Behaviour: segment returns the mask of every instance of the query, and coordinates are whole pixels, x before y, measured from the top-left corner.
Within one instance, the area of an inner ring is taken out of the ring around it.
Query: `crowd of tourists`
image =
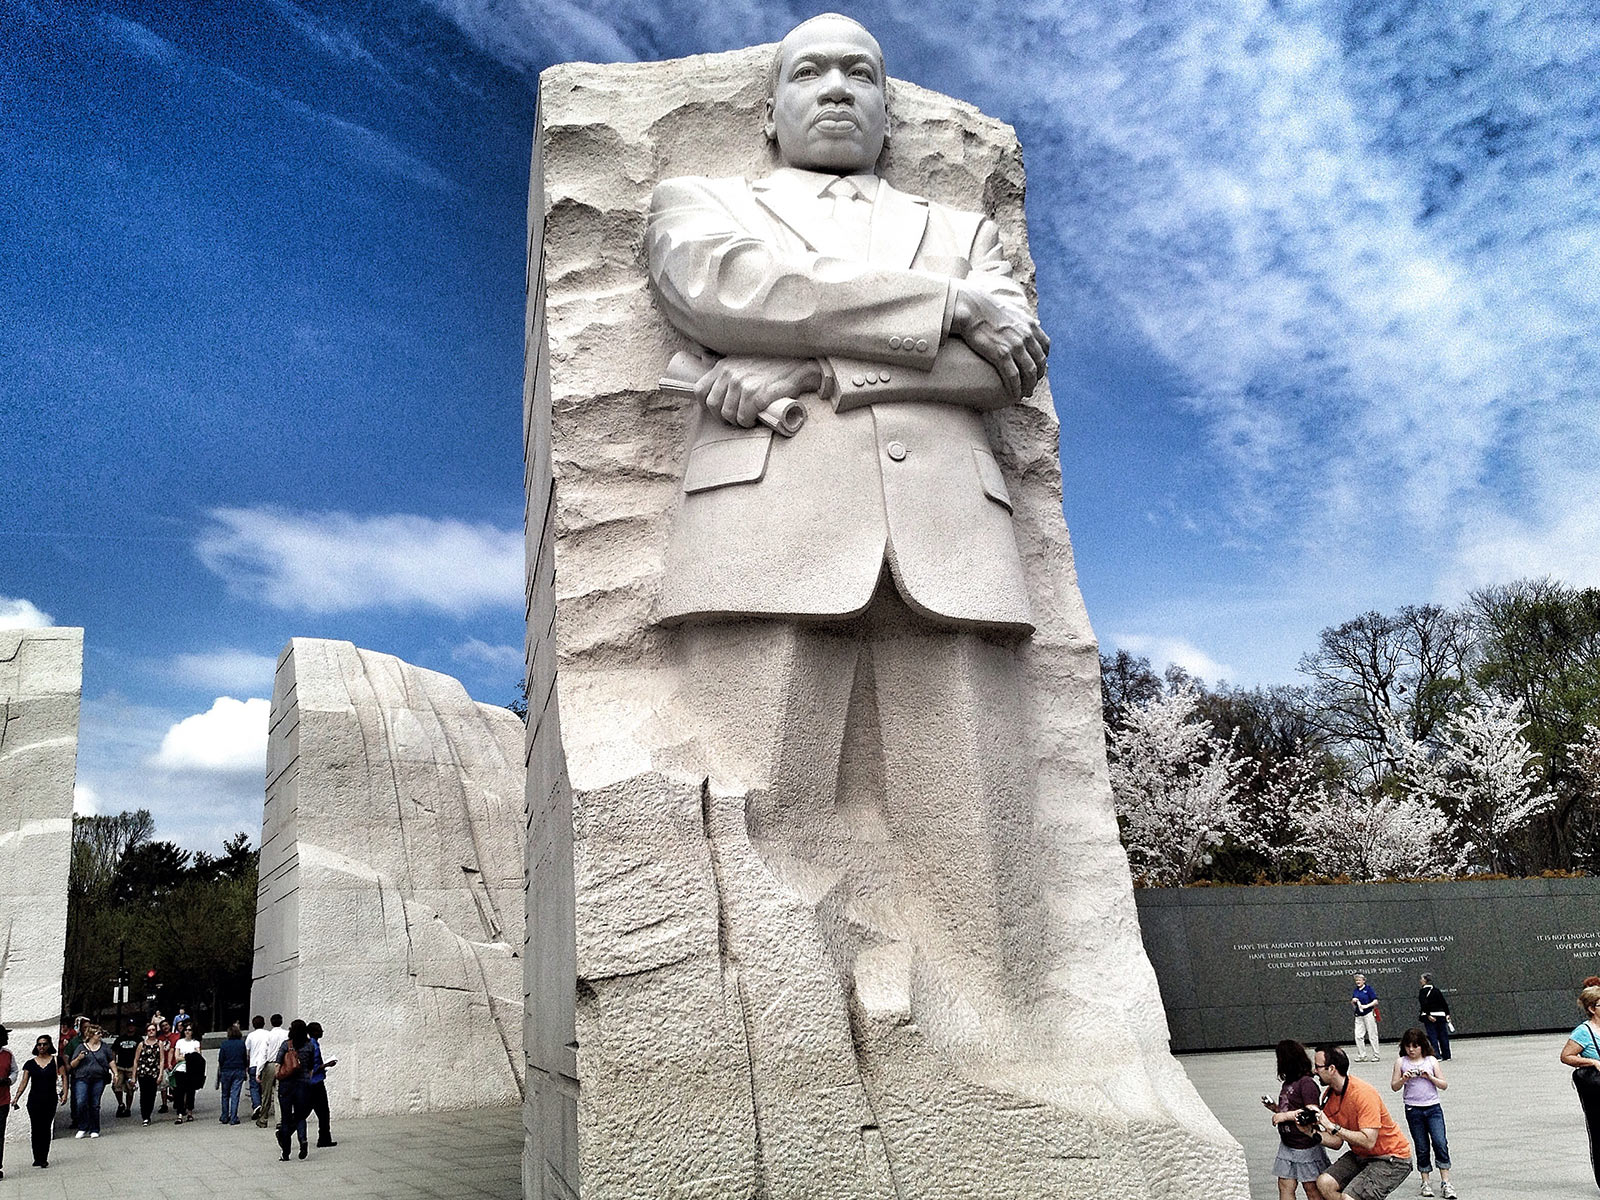
[[[141,1127],[172,1112],[172,1124],[190,1124],[212,1068],[195,1021],[181,1009],[171,1020],[156,1011],[143,1026],[130,1017],[121,1033],[109,1038],[100,1025],[82,1016],[60,1031],[60,1051],[52,1035],[40,1035],[25,1056],[9,1047],[10,1031],[0,1025],[0,1180],[4,1177],[5,1128],[12,1110],[25,1110],[30,1124],[34,1168],[48,1168],[57,1110],[67,1105],[75,1139],[100,1139],[105,1092],[110,1089],[116,1104],[114,1119],[138,1117]],[[287,1161],[296,1142],[301,1160],[308,1155],[307,1119],[316,1119],[318,1148],[336,1146],[330,1134],[326,1073],[337,1061],[323,1056],[321,1024],[294,1020],[285,1028],[281,1014],[254,1017],[248,1034],[235,1022],[216,1049],[213,1089],[220,1094],[218,1123],[239,1125],[242,1097],[248,1093],[247,1118],[262,1128],[273,1127],[282,1159]]]
[[[1311,1200],[1383,1200],[1415,1171],[1420,1175],[1420,1196],[1434,1197],[1432,1174],[1438,1170],[1441,1197],[1456,1200],[1442,1095],[1450,1087],[1443,1063],[1451,1058],[1450,1035],[1455,1028],[1447,999],[1428,973],[1420,977],[1417,1024],[1402,1032],[1388,1080],[1391,1091],[1401,1093],[1409,1138],[1402,1132],[1376,1086],[1350,1073],[1351,1058],[1341,1046],[1326,1044],[1310,1049],[1298,1041],[1284,1039],[1275,1046],[1279,1096],[1261,1096],[1280,1141],[1274,1165],[1280,1200],[1293,1200],[1298,1187]],[[1600,1188],[1600,976],[1584,979],[1577,1001],[1584,1017],[1562,1046],[1559,1060],[1569,1067],[1585,1120],[1596,1184]],[[1350,998],[1357,1061],[1380,1061],[1377,995],[1364,975],[1357,973]],[[1346,1151],[1333,1160],[1328,1151]]]

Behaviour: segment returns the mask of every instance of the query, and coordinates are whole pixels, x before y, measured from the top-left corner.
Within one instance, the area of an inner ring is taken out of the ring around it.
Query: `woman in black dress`
[[[65,1101],[65,1088],[55,1056],[53,1040],[47,1035],[42,1035],[36,1040],[33,1056],[22,1064],[22,1077],[12,1105],[19,1108],[27,1095],[27,1109],[31,1125],[34,1166],[47,1168],[53,1123],[57,1106]]]

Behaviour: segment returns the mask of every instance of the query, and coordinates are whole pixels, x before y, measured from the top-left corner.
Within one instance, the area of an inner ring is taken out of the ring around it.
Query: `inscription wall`
[[[1288,887],[1149,889],[1136,892],[1144,943],[1157,973],[1175,1052],[1260,1047],[1289,1036],[1305,1042],[1351,1041],[1350,996],[1353,972],[1361,970],[1378,992],[1381,1038],[1390,1043],[1417,1020],[1418,975],[1428,971],[1450,1000],[1459,1036],[1571,1029],[1578,1019],[1575,996],[1582,977],[1600,973],[1600,878]]]

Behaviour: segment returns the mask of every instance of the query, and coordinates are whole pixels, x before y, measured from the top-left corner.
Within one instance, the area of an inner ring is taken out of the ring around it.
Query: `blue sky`
[[[459,676],[479,700],[509,701],[520,673],[522,243],[536,73],[554,61],[660,58],[774,40],[816,6],[515,0],[106,4],[0,0],[0,620],[84,625],[87,636],[79,776],[85,808],[152,807],[161,833],[200,847],[259,824],[261,751],[272,659],[290,635],[339,637]],[[1100,639],[1245,684],[1286,681],[1319,629],[1366,609],[1459,598],[1471,587],[1537,573],[1600,585],[1600,447],[1594,393],[1600,362],[1600,17],[1524,4],[1292,3],[885,2],[839,5],[880,34],[894,74],[972,101],[1017,126],[1029,164],[1029,216],[1062,435],[1066,506],[1084,591]]]

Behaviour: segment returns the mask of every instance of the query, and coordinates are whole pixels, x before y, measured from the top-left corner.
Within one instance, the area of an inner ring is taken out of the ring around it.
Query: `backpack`
[[[278,1078],[283,1078],[295,1075],[299,1072],[301,1064],[299,1055],[292,1043],[286,1045],[281,1063],[278,1070]]]

